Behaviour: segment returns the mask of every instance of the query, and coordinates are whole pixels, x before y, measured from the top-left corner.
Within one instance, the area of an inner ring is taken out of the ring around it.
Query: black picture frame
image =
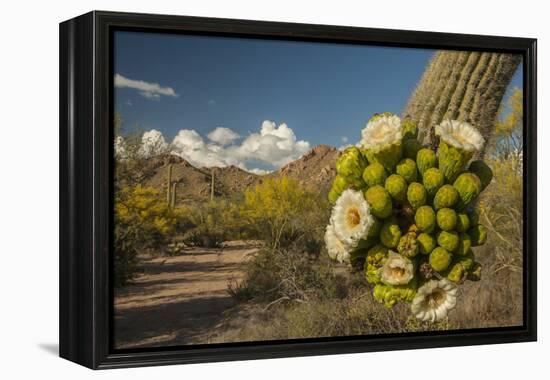
[[[535,341],[537,336],[536,241],[537,180],[536,158],[536,39],[378,29],[256,21],[95,11],[60,23],[60,304],[60,356],[90,368],[96,369],[315,355]],[[112,295],[110,254],[112,222],[113,93],[112,54],[113,33],[117,30],[125,30],[259,38],[443,49],[496,51],[523,54],[524,110],[524,271],[523,326],[514,327],[347,337],[285,341],[233,343],[117,351],[112,349]]]

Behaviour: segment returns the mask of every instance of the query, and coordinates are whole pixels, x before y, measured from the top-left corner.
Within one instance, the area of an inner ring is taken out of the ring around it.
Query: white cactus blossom
[[[346,246],[349,249],[356,247],[360,239],[366,236],[374,222],[374,219],[370,212],[370,208],[363,195],[362,192],[350,189],[346,189],[337,200],[333,208],[331,218],[331,223],[333,226],[335,234]]]
[[[414,276],[414,265],[409,259],[399,254],[389,250],[389,254],[384,264],[379,270],[379,275],[382,282],[388,285],[404,285],[410,282]]]
[[[402,132],[401,119],[396,115],[388,116],[384,115],[376,118],[368,122],[366,126],[361,132],[362,136],[359,146],[364,149],[376,150],[380,150],[394,143],[401,141],[402,137]]]
[[[327,250],[330,258],[337,261],[341,263],[345,262],[349,262],[350,258],[349,252],[345,245],[336,235],[334,231],[334,226],[331,224],[329,224],[326,229],[324,238]]]
[[[419,288],[415,297],[412,302],[411,309],[416,318],[423,321],[429,321],[434,322],[439,321],[445,318],[450,310],[451,310],[456,306],[457,292],[458,290],[456,285],[447,279],[444,278],[440,280],[431,280]]]
[[[480,151],[483,147],[485,141],[483,137],[477,129],[468,123],[455,120],[445,120],[435,127],[435,135],[439,136],[446,143],[458,149],[462,149],[468,151]]]

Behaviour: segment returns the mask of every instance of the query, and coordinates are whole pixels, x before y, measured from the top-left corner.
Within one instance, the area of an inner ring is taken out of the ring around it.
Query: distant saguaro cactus
[[[403,113],[403,117],[408,117],[417,122],[425,144],[434,144],[434,132],[433,127],[445,119],[459,120],[474,124],[486,139],[490,136],[498,112],[499,106],[511,79],[521,61],[521,55],[513,54],[467,51],[439,51],[433,57],[411,97]]]
[[[213,167],[211,170],[211,189],[210,200],[213,201],[215,192],[215,170]]]
[[[167,203],[170,207],[171,203],[172,196],[171,193],[172,175],[172,164],[169,164],[168,167],[168,175],[166,189],[167,187]]]
[[[172,186],[172,190],[170,207],[173,209],[174,209],[176,204],[177,188],[177,182],[173,182]]]

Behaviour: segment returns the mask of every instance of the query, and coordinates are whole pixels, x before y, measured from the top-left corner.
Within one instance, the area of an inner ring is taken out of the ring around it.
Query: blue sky
[[[278,144],[289,151],[290,156],[299,154],[306,146],[287,146],[287,139],[308,142],[308,148],[322,143],[337,146],[358,142],[362,127],[373,113],[388,111],[399,114],[433,54],[433,50],[231,38],[127,32],[116,32],[115,37],[115,70],[116,78],[115,108],[122,116],[126,128],[136,125],[145,130],[156,129],[170,143],[181,129],[196,133],[182,133],[179,138],[185,149],[203,149],[202,154],[217,155],[213,151],[200,147],[210,144],[224,146],[222,161],[228,164],[238,164],[247,168],[272,169],[285,163],[281,151],[272,161],[269,153],[252,153],[250,146],[269,148],[267,144]],[[235,135],[219,133],[211,140],[206,136],[218,127],[230,129]],[[511,85],[521,87],[521,76],[518,72]],[[197,155],[194,164],[208,166],[208,162]],[[265,120],[273,121],[260,132]],[[226,158],[232,154],[239,157],[234,160]],[[282,123],[287,124],[284,130],[279,128]],[[264,141],[261,136],[274,137]],[[249,147],[244,149],[245,140]]]

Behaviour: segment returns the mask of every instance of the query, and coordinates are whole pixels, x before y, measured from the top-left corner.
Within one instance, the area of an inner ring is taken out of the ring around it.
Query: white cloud
[[[258,175],[265,175],[270,173],[272,172],[267,170],[257,168],[246,170],[249,172]]]
[[[139,94],[149,99],[158,100],[163,96],[178,97],[178,95],[173,88],[169,87],[163,87],[156,83],[147,82],[140,80],[136,80],[127,78],[117,73],[114,78],[114,83],[115,87],[124,88],[129,88],[134,89],[139,91]]]
[[[140,153],[145,156],[148,157],[156,155],[163,153],[167,151],[168,146],[162,133],[157,130],[153,129],[145,132],[142,136],[142,144],[140,149]]]
[[[341,139],[342,143],[344,143],[344,144],[348,143],[348,137],[346,136],[342,136]]]
[[[293,130],[284,123],[277,127],[274,122],[267,120],[262,123],[260,133],[252,133],[243,141],[241,145],[235,148],[234,155],[246,159],[254,159],[269,163],[275,167],[280,167],[298,158],[310,148],[310,144],[304,140],[297,141]]]
[[[227,145],[231,143],[235,140],[240,137],[237,133],[228,128],[218,127],[207,135],[207,136],[212,142],[217,143],[223,146]]]
[[[203,148],[205,144],[201,136],[194,130],[189,130],[183,129],[185,130],[180,130],[174,139],[173,144],[175,148],[179,148],[182,151],[195,150],[199,150]]]
[[[179,131],[172,143],[172,152],[187,160],[193,165],[199,167],[208,167],[215,166],[222,167],[233,165],[258,174],[267,174],[267,170],[255,168],[249,168],[250,162],[260,162],[276,169],[298,158],[310,149],[310,145],[308,141],[297,140],[293,130],[283,123],[278,126],[270,121],[264,121],[258,133],[251,133],[240,143],[236,142],[235,132],[226,128],[217,128],[207,135],[210,143],[205,142],[202,136],[194,130],[185,129]]]
[[[184,130],[179,131],[172,143],[172,152],[182,157],[188,161],[193,165],[199,167],[208,167],[217,166],[222,167],[227,165],[224,160],[220,159],[219,154],[223,147],[213,144],[206,144],[201,136],[194,130]]]

